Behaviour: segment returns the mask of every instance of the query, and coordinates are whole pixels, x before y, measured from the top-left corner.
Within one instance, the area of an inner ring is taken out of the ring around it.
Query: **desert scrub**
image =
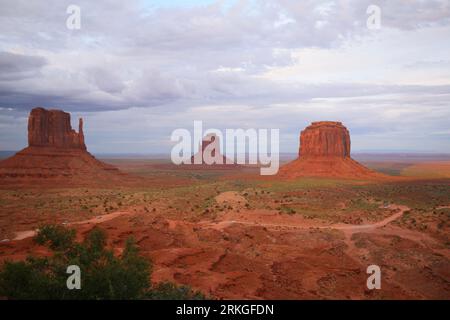
[[[191,287],[183,285],[181,286],[174,285],[173,283],[167,282],[163,282],[157,284],[153,286],[152,290],[149,290],[147,294],[146,293],[146,298],[153,300],[186,300],[184,299],[193,300],[203,300],[207,297],[199,291],[194,291]]]
[[[279,208],[279,212],[282,213],[291,215],[296,214],[296,210],[290,207],[286,206],[282,206]]]
[[[0,270],[0,296],[10,299],[38,299],[53,300],[90,299],[94,300],[107,299],[204,299],[202,294],[184,286],[180,287],[172,283],[156,284],[150,283],[152,268],[151,260],[145,258],[140,255],[138,247],[132,236],[125,241],[125,247],[121,256],[115,256],[113,251],[106,247],[106,233],[101,229],[96,227],[89,232],[82,243],[75,242],[75,231],[58,225],[46,225],[41,227],[37,235],[34,239],[37,243],[48,246],[54,253],[51,257],[38,257],[30,256],[24,261],[15,262],[5,261]],[[67,277],[66,268],[71,265],[79,266],[81,273],[81,290],[68,290],[66,285]]]

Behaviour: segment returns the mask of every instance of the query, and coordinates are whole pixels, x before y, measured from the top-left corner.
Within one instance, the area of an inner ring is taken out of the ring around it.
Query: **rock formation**
[[[350,138],[349,131],[339,122],[323,121],[321,122],[314,122],[304,130],[301,132],[300,141],[299,156],[308,157],[343,157],[341,158],[350,157]]]
[[[79,118],[79,133],[76,133],[71,127],[70,118],[70,114],[59,110],[48,110],[41,108],[36,108],[31,111],[28,122],[28,143],[30,147],[44,147],[73,148],[86,150],[83,131],[83,120]]]
[[[94,184],[110,183],[115,180],[123,179],[125,175],[121,173],[114,167],[98,160],[87,151],[84,138],[83,127],[83,120],[79,118],[79,129],[78,133],[71,128],[70,114],[60,110],[48,110],[41,108],[35,108],[30,113],[28,123],[28,147],[20,151],[13,156],[0,162],[0,185],[13,184],[40,186],[49,183],[53,185],[68,184]]]
[[[314,122],[300,133],[300,140],[299,157],[295,160],[287,164],[280,169],[280,176],[293,177],[310,176],[366,179],[377,178],[382,178],[383,175],[370,170],[351,158],[350,153],[350,135],[348,129],[340,122],[323,121],[319,122]]]
[[[199,151],[194,155],[191,158],[190,164],[193,164],[199,166],[203,169],[209,166],[216,168],[224,168],[236,166],[233,161],[228,160],[225,156],[220,153],[220,139],[216,134],[212,133],[205,136],[202,140],[199,146]]]

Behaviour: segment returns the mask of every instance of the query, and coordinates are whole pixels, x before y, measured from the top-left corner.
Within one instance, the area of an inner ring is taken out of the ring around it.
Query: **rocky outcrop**
[[[203,138],[199,147],[199,151],[191,157],[190,163],[202,169],[208,168],[210,166],[216,168],[227,168],[237,166],[234,162],[226,158],[220,151],[220,139],[216,134],[212,133],[203,137]]]
[[[40,187],[45,186],[106,184],[123,182],[129,177],[122,173],[116,168],[98,160],[88,152],[85,143],[83,129],[83,120],[79,119],[78,133],[71,128],[70,114],[60,110],[48,110],[41,108],[35,108],[30,113],[28,123],[28,140],[29,146],[11,157],[0,162],[0,185],[19,185]]]
[[[315,177],[330,177],[356,179],[365,179],[384,178],[385,176],[368,169],[351,158],[350,153],[350,148],[351,144],[349,130],[340,122],[323,121],[319,122],[314,122],[301,132],[300,139],[299,158],[283,166],[280,170],[279,175],[285,177],[292,178],[308,176]]]
[[[346,127],[343,126],[341,122],[322,121],[320,122],[314,122],[300,133],[300,143],[299,156],[304,157],[308,157],[335,156],[344,158],[346,157],[350,157],[350,134]]]
[[[86,150],[83,131],[83,120],[79,118],[79,133],[72,129],[71,124],[70,114],[60,110],[47,110],[43,108],[34,108],[29,115],[28,124],[28,143],[30,147],[45,147],[68,148],[72,148]]]

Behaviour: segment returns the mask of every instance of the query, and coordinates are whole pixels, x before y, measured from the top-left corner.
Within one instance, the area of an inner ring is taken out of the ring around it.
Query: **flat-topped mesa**
[[[43,108],[34,108],[30,113],[28,124],[28,143],[30,147],[48,147],[65,148],[86,150],[86,146],[84,141],[83,126],[83,120],[79,118],[79,132],[77,133],[71,126],[70,114],[61,110],[47,110]]]
[[[381,174],[370,170],[351,158],[350,153],[350,134],[346,127],[340,122],[328,121],[321,121],[319,122],[314,122],[301,132],[300,139],[299,157],[295,160],[283,166],[280,170],[279,175],[287,178],[308,177],[329,177],[355,179],[383,179],[386,177]]]
[[[319,122],[314,122],[302,131],[300,137],[300,142],[299,155],[302,158],[317,157],[339,157],[343,158],[350,157],[350,135],[348,130],[341,122],[327,121],[321,121]]]

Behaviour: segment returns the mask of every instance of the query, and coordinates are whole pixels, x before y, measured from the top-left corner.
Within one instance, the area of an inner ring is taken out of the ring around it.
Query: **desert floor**
[[[215,298],[230,299],[450,299],[450,187],[449,162],[379,161],[365,161],[366,165],[393,176],[392,180],[382,182],[304,178],[293,180],[260,177],[256,168],[239,168],[231,170],[197,170],[175,167],[162,160],[122,160],[108,160],[127,173],[144,177],[146,182],[135,186],[72,187],[44,186],[13,187],[1,186],[0,191],[0,261],[24,259],[29,254],[47,254],[45,248],[35,245],[32,237],[39,226],[45,223],[62,223],[76,229],[80,237],[96,225],[106,229],[110,245],[120,255],[126,238],[131,235],[135,237],[144,255],[153,260],[153,281],[170,280],[180,284],[187,284]],[[366,268],[374,263],[382,269],[382,290],[368,290]]]

